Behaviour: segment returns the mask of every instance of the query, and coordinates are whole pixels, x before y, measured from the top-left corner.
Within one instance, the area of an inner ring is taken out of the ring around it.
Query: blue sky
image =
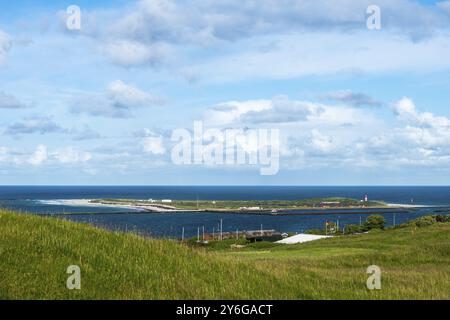
[[[125,184],[338,185],[448,185],[450,169],[450,1],[268,0],[261,2],[236,0],[191,2],[170,0],[110,1],[42,1],[21,0],[0,5],[0,184]],[[170,137],[176,129],[193,130],[195,121],[202,121],[205,128],[220,130],[280,130],[279,169],[276,174],[266,176],[259,174],[261,165],[175,164],[171,153],[176,143]],[[366,8],[374,3],[381,9],[381,30],[368,30]],[[67,30],[68,5],[77,5],[81,10],[81,30]]]

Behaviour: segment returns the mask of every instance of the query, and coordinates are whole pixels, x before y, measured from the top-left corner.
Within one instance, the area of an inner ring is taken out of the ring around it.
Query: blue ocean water
[[[323,228],[325,221],[339,221],[341,228],[349,223],[356,224],[363,220],[371,213],[327,214],[306,214],[287,216],[275,216],[217,213],[152,213],[124,212],[124,209],[117,208],[69,206],[54,200],[109,198],[152,199],[219,200],[290,200],[320,197],[343,197],[361,199],[366,194],[373,200],[382,200],[389,203],[427,205],[432,207],[409,210],[405,212],[395,212],[395,210],[383,212],[388,224],[399,223],[443,209],[438,207],[450,207],[450,187],[367,187],[361,186],[341,187],[247,186],[90,186],[0,186],[0,206],[32,214],[57,214],[71,220],[89,223],[114,230],[134,230],[158,237],[180,237],[184,227],[186,236],[195,236],[199,228],[205,227],[206,233],[218,229],[218,223],[222,218],[224,231],[246,230],[265,229],[273,229],[285,232],[302,232],[314,228]],[[67,213],[84,213],[86,214],[69,215]]]

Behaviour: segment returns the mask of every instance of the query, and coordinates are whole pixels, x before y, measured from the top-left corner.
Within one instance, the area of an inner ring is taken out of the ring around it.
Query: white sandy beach
[[[402,208],[425,208],[430,207],[429,205],[425,205],[407,204],[403,204],[387,203],[388,208],[389,207]]]
[[[138,206],[125,205],[107,204],[97,203],[93,203],[92,204],[91,199],[60,199],[56,200],[39,200],[40,203],[51,205],[75,206],[80,207],[102,207],[117,208],[121,208],[129,210],[142,211],[147,211],[143,208]]]

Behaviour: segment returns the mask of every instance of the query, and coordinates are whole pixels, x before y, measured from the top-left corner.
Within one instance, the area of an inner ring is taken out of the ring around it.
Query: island
[[[132,199],[96,199],[88,200],[91,205],[118,207],[124,208],[127,207],[149,212],[201,212],[256,213],[277,214],[289,211],[298,210],[312,210],[365,209],[370,208],[374,209],[393,208],[382,201],[372,201],[333,197],[334,198],[319,198],[296,200],[178,200],[164,199],[158,200],[150,199],[146,200]]]

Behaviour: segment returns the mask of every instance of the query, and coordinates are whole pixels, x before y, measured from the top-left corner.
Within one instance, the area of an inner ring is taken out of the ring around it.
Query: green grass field
[[[248,246],[242,249],[231,249],[228,242],[206,248],[194,248],[171,241],[145,239],[136,235],[106,231],[86,225],[51,218],[0,211],[0,299],[450,299],[450,223],[439,223],[423,228],[409,227],[322,240],[306,244],[285,246],[263,243]],[[366,288],[366,268],[374,263],[382,269],[382,290],[371,291]],[[67,276],[66,270],[69,265],[78,265],[81,269],[81,290],[67,290],[66,285]]]

